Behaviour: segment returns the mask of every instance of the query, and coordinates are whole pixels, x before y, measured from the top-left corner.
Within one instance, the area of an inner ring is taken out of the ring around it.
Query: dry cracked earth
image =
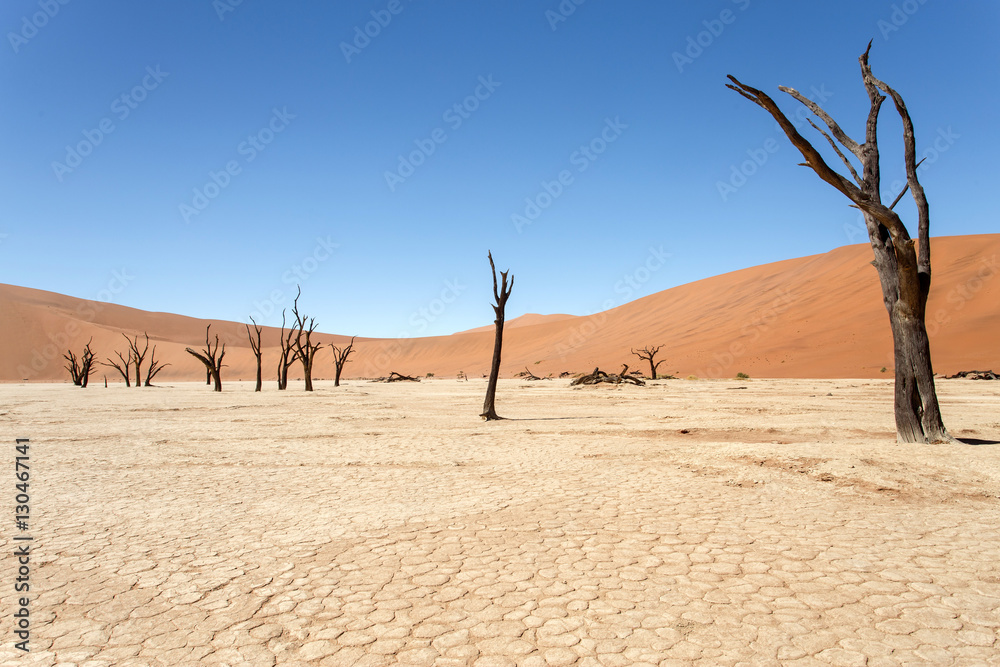
[[[568,382],[501,382],[497,409],[510,420],[486,424],[478,418],[485,383],[440,379],[402,386],[352,382],[338,389],[323,381],[313,394],[231,383],[220,396],[197,384],[137,389],[43,385],[0,385],[0,431],[8,444],[9,487],[13,487],[13,438],[31,438],[31,652],[17,651],[10,624],[16,562],[5,557],[0,592],[4,619],[0,663],[15,665],[498,665],[1000,665],[1000,385],[959,380],[938,383],[946,424],[967,443],[941,446],[899,445],[893,437],[890,382],[853,380],[660,381],[648,387],[568,387]],[[12,553],[14,530],[4,530],[4,550]],[[2,509],[13,514],[13,492]]]

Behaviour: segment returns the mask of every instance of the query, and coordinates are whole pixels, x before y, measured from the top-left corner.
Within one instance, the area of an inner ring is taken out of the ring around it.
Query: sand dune
[[[750,268],[679,286],[592,316],[528,315],[511,321],[505,340],[503,375],[509,377],[526,367],[539,375],[590,370],[596,365],[615,370],[623,363],[643,368],[629,348],[662,343],[666,361],[659,372],[704,377],[733,377],[738,371],[761,377],[885,377],[892,372],[892,340],[868,244],[841,247],[827,253]],[[203,378],[203,369],[183,348],[202,344],[209,321],[82,300],[24,287],[0,285],[0,331],[6,344],[0,352],[0,381],[49,381],[66,379],[61,356],[68,346],[78,350],[92,336],[93,348],[102,359],[124,346],[121,333],[148,332],[160,358],[170,364],[159,377],[162,381]],[[927,312],[936,371],[946,373],[975,368],[1000,368],[1000,279],[1000,234],[935,238],[933,244],[934,280]],[[358,339],[347,377],[371,377],[396,372],[444,377],[462,371],[472,376],[488,372],[493,342],[491,325],[448,336],[408,339]],[[212,321],[213,328],[227,343],[225,379],[251,378],[254,366],[242,323]],[[265,329],[265,377],[274,376],[278,330]],[[314,374],[320,378],[333,375],[332,353],[322,350]],[[347,340],[345,336],[321,335],[322,342]],[[96,381],[109,369],[101,368]]]

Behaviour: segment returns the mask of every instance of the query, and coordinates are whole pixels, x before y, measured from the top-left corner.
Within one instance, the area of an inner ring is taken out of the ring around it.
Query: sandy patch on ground
[[[997,664],[1000,588],[1000,383],[939,381],[944,417],[953,434],[975,444],[920,446],[894,443],[890,382],[868,380],[660,381],[649,387],[568,387],[568,382],[501,382],[497,409],[511,420],[487,424],[478,419],[485,381],[435,380],[417,384],[319,383],[317,392],[252,392],[249,384],[230,383],[220,395],[197,383],[146,389],[0,384],[0,433],[8,444],[5,512],[13,516],[13,438],[31,437],[32,653],[22,657],[6,627],[0,657],[6,664],[165,665],[204,664],[440,665],[809,664]],[[5,558],[0,601],[5,616],[14,610],[14,558]],[[9,554],[13,529],[2,534]]]

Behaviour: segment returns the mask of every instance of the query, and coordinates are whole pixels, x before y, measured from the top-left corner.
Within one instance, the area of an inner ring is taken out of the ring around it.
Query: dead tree
[[[94,355],[90,348],[91,338],[86,345],[79,359],[70,349],[62,356],[70,362],[66,369],[70,372],[74,385],[86,388],[89,382],[89,377],[94,371]]]
[[[895,417],[898,442],[953,442],[942,421],[935,389],[929,344],[925,323],[926,306],[931,279],[929,209],[924,190],[918,179],[914,131],[911,118],[900,93],[873,76],[869,63],[870,44],[859,60],[863,80],[870,102],[864,143],[860,143],[849,137],[823,109],[797,91],[783,86],[778,88],[801,103],[822,120],[829,130],[829,134],[810,120],[810,124],[824,136],[851,174],[851,180],[831,168],[816,149],[802,136],[770,97],[730,76],[727,86],[769,112],[805,159],[803,164],[844,195],[863,213],[874,254],[873,264],[877,270],[894,340],[895,376]],[[907,184],[890,205],[883,204],[880,189],[879,149],[877,143],[877,123],[881,105],[890,96],[901,119]],[[917,209],[918,244],[912,239],[894,207],[908,189],[911,193]],[[861,176],[836,142],[855,156],[862,168]]]
[[[256,379],[255,392],[262,392],[262,364],[261,337],[262,329],[251,316],[251,321],[254,325],[254,333],[251,332],[249,325],[246,325],[249,342],[256,359]],[[256,338],[254,337],[255,332]]]
[[[152,386],[152,381],[158,373],[166,367],[170,365],[169,363],[165,364],[156,359],[155,354],[156,346],[154,345],[150,353],[150,364],[147,371],[144,386],[148,387]]]
[[[135,372],[135,387],[142,387],[142,380],[141,367],[149,348],[149,339],[148,334],[144,332],[145,340],[144,348],[140,351],[138,344],[138,335],[136,334],[133,339],[129,339],[127,335],[122,334],[128,343],[131,353],[131,357]]]
[[[302,363],[305,383],[305,391],[313,391],[312,370],[316,354],[322,346],[322,343],[311,343],[311,336],[314,332],[316,327],[315,318],[308,318],[300,314],[297,304],[302,291],[300,287],[293,305],[293,314],[295,318],[295,326],[297,330],[293,341],[294,353],[293,362],[296,358]]]
[[[662,346],[647,346],[639,350],[631,350],[632,354],[637,356],[642,360],[648,361],[651,369],[650,379],[654,380],[657,379],[657,367],[665,361],[663,360],[654,363],[654,358],[662,347]]]
[[[121,352],[115,351],[115,354],[119,359],[118,363],[109,357],[106,363],[101,361],[101,365],[103,365],[114,368],[123,376],[127,387],[131,386],[130,379],[132,356],[130,351],[128,358],[123,357]]]
[[[293,338],[295,334],[295,327],[290,327],[286,334],[286,316],[284,308],[282,314],[282,323],[280,341],[281,351],[278,359],[277,376],[278,390],[284,390],[287,388],[288,378],[288,369],[294,361],[294,351]]]
[[[209,336],[211,324],[206,327],[206,347],[200,353],[190,348],[186,348],[186,351],[196,357],[203,363],[214,382],[214,391],[218,392],[222,392],[221,371],[222,363],[225,353],[225,343],[221,343],[221,351],[218,333],[215,337],[215,345],[213,349]]]
[[[513,286],[514,280],[512,276],[508,285],[508,272],[501,272],[502,282],[498,291],[496,271],[491,252],[487,252],[493,276],[493,290],[495,301],[493,308],[496,314],[495,325],[495,343],[490,375],[482,414],[480,416],[486,421],[503,419],[495,412],[495,398],[501,363],[503,329],[505,318],[505,307]]]
[[[348,358],[353,351],[353,345],[356,337],[352,337],[350,344],[343,348],[331,345],[334,357],[335,369],[335,387],[340,385],[340,381],[344,365],[349,362]]]

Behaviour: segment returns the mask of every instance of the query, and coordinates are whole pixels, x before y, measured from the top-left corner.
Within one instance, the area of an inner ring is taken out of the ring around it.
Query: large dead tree
[[[206,329],[206,347],[200,352],[196,351],[191,348],[186,348],[186,351],[196,357],[203,363],[214,382],[214,391],[218,392],[222,392],[221,371],[222,363],[225,353],[225,343],[221,343],[221,350],[218,333],[215,337],[215,344],[214,349],[211,343],[210,336],[210,329],[211,325],[209,324]]]
[[[129,352],[128,358],[124,357],[121,352],[115,351],[114,354],[119,358],[117,362],[111,358],[107,358],[107,362],[99,362],[103,365],[114,368],[123,376],[127,387],[131,386],[130,378],[132,358],[131,352]]]
[[[74,385],[84,388],[88,386],[90,376],[94,371],[94,355],[90,348],[91,338],[86,345],[79,359],[72,350],[67,350],[67,353],[62,356],[70,363],[66,368],[70,373]]]
[[[334,357],[335,369],[335,386],[340,386],[340,381],[344,365],[349,362],[348,357],[352,354],[355,337],[352,337],[350,344],[342,348],[335,345],[331,345]]]
[[[642,360],[648,361],[650,368],[650,379],[653,380],[657,379],[657,372],[658,366],[664,362],[664,359],[654,363],[655,356],[657,355],[662,347],[662,346],[647,346],[639,350],[632,349],[631,353],[637,356]]]
[[[155,357],[156,346],[154,345],[150,353],[150,364],[147,371],[144,386],[148,387],[152,386],[152,381],[158,373],[171,364],[164,364]]]
[[[804,165],[844,195],[863,213],[874,254],[873,264],[877,270],[894,340],[895,372],[895,417],[898,441],[935,443],[954,441],[943,425],[935,389],[929,344],[925,323],[926,305],[931,281],[929,209],[924,190],[918,178],[913,124],[901,94],[873,75],[869,63],[870,45],[859,59],[863,82],[870,100],[864,143],[860,143],[849,137],[826,111],[794,89],[780,86],[780,90],[800,102],[824,122],[830,133],[811,122],[833,148],[850,173],[850,179],[831,168],[816,149],[803,137],[770,97],[730,76],[727,86],[769,112],[805,159]],[[886,206],[881,199],[879,152],[877,141],[877,123],[881,106],[887,95],[891,98],[901,119],[907,184],[891,204]],[[912,239],[894,207],[908,189],[911,193],[917,209],[918,244]],[[861,176],[837,143],[857,159],[862,168]]]
[[[313,391],[312,372],[316,354],[322,346],[320,342],[312,343],[311,337],[316,327],[315,318],[308,318],[300,313],[297,304],[302,291],[300,287],[293,305],[294,325],[297,331],[293,342],[294,352],[294,358],[300,361],[302,365],[305,383],[305,391]]]
[[[256,379],[255,392],[262,392],[262,364],[261,337],[262,329],[251,316],[250,319],[254,326],[254,332],[251,332],[249,325],[244,325],[246,326],[249,342],[256,360]]]
[[[513,286],[514,280],[512,276],[508,286],[508,276],[509,270],[501,273],[502,280],[499,290],[497,282],[496,271],[491,252],[487,252],[493,276],[493,290],[495,301],[493,308],[496,314],[495,323],[495,342],[491,369],[483,411],[480,416],[486,421],[503,419],[496,414],[495,403],[496,390],[500,372],[502,348],[502,341],[505,316],[505,307]]]
[[[288,369],[294,361],[295,355],[293,340],[295,333],[295,327],[293,326],[288,329],[286,334],[286,314],[283,308],[282,315],[282,324],[280,337],[279,341],[281,349],[278,360],[277,375],[278,390],[284,390],[287,388],[288,378]]]
[[[148,334],[144,332],[145,342],[143,349],[140,352],[137,333],[132,340],[126,334],[122,334],[128,343],[131,354],[130,356],[134,367],[135,375],[135,387],[142,387],[142,379],[141,368],[149,348],[149,339]]]

